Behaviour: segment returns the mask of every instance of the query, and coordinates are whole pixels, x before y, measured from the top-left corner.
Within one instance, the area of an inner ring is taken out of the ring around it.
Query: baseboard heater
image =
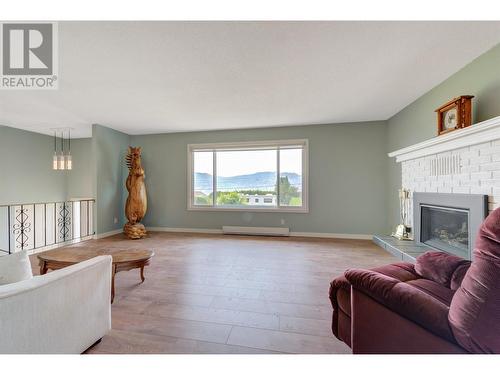
[[[222,229],[224,234],[243,235],[248,235],[269,236],[289,236],[289,228],[277,227],[258,227],[236,226],[223,226]]]

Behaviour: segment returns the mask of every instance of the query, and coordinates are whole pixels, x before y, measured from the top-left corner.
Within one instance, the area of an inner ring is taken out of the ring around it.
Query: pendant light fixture
[[[66,170],[72,170],[72,165],[71,146],[71,129],[68,129],[68,151],[65,157],[65,164]]]
[[[65,168],[64,146],[64,131],[61,131],[61,151],[58,157],[58,169],[60,170],[64,170]]]
[[[54,128],[54,152],[52,160],[52,170],[72,170],[71,140],[71,128]],[[58,153],[57,146],[57,135],[60,131],[60,137],[61,143],[60,150]],[[65,153],[65,134],[66,130],[68,134],[68,149]]]

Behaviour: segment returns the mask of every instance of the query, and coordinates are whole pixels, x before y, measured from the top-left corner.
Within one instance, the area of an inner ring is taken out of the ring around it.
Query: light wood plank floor
[[[145,273],[146,279],[141,285],[138,270],[118,273],[116,277],[116,295],[112,310],[112,331],[98,344],[87,353],[348,353],[349,348],[334,338],[331,332],[331,308],[328,297],[329,281],[348,268],[366,268],[394,262],[395,258],[368,241],[346,240],[206,235],[152,232],[147,239],[132,241],[120,235],[73,245],[78,247],[145,248],[153,249],[156,254]],[[38,273],[37,261],[32,257],[34,271]]]

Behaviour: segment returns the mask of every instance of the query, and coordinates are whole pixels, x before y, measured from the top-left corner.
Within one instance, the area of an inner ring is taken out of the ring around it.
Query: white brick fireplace
[[[491,211],[500,206],[500,116],[459,130],[389,153],[389,157],[395,157],[397,162],[401,162],[402,174],[402,186],[413,192],[430,192],[460,194],[484,194],[489,196],[489,210]],[[410,203],[409,225],[413,226],[412,220],[413,216],[412,208]]]

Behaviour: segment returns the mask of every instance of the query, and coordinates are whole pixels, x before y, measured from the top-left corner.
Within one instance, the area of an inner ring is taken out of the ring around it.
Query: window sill
[[[206,207],[198,206],[192,206],[187,208],[188,211],[203,211],[218,212],[216,211],[225,212],[248,212],[277,213],[309,213],[309,209],[306,207],[293,207],[289,208],[279,207],[275,208],[261,207],[216,207],[210,206]]]

